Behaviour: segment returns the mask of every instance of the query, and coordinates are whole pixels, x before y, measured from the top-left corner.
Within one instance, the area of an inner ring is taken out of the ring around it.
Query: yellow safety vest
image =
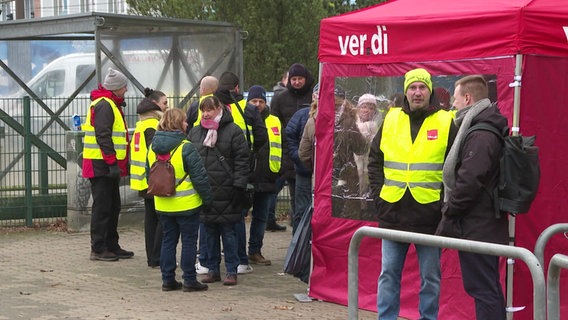
[[[273,115],[269,115],[265,120],[265,124],[267,129],[269,142],[269,166],[271,171],[275,173],[279,173],[281,165],[282,149],[281,123],[279,119]]]
[[[202,200],[199,194],[194,190],[189,174],[176,188],[176,195],[169,197],[154,196],[155,206],[157,212],[161,212],[170,213],[190,210],[198,207],[202,205]],[[176,185],[185,175],[185,171],[183,165],[183,158],[182,151],[185,143],[190,143],[189,141],[183,140],[181,145],[177,148],[173,154],[170,154],[170,163],[174,166],[176,181]],[[150,146],[147,156],[149,167],[156,161],[156,155]]]
[[[112,142],[113,142],[117,160],[123,160],[126,158],[128,145],[127,136],[127,130],[125,122],[119,109],[111,99],[104,97],[96,99],[92,102],[87,113],[85,122],[82,127],[85,132],[84,142],[83,157],[86,159],[103,159],[102,152],[97,142],[95,134],[95,129],[91,124],[91,109],[100,101],[104,99],[109,103],[113,111],[114,117],[114,121],[112,129]]]
[[[158,127],[159,120],[155,118],[149,118],[137,122],[133,136],[130,143],[130,185],[131,189],[140,191],[148,188],[146,173],[147,143],[145,139],[145,131],[150,128],[155,129]]]
[[[408,187],[413,197],[418,203],[425,204],[440,200],[442,184],[442,171],[452,117],[451,113],[441,110],[427,117],[424,121],[413,144],[412,140],[409,116],[399,108],[391,108],[384,121],[380,148],[384,155],[384,184],[379,195],[383,200],[392,203],[401,199]]]
[[[200,105],[204,98],[211,96],[213,96],[213,94],[209,94],[207,95],[202,96],[199,98],[199,102],[197,108],[198,113],[197,118],[193,125],[194,127],[200,124],[200,121],[202,117],[202,112],[200,108]]]

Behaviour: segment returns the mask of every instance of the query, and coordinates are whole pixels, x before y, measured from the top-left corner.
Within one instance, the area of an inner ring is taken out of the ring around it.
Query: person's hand
[[[108,177],[111,178],[116,179],[120,178],[120,169],[117,163],[114,164],[109,166],[109,172]]]
[[[233,190],[233,195],[231,203],[231,207],[240,210],[244,207],[243,206],[242,204],[245,197],[246,196],[244,188],[234,187]]]

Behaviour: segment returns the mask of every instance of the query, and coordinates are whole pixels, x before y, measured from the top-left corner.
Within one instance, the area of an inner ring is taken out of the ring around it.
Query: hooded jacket
[[[121,173],[121,177],[128,175],[128,153],[125,159],[121,160],[116,160],[116,153],[112,139],[112,131],[114,120],[114,114],[111,106],[106,100],[102,99],[90,108],[92,125],[95,129],[95,134],[97,142],[103,154],[103,159],[87,159],[83,158],[82,165],[82,175],[86,178],[91,178],[108,176],[110,172],[109,167],[117,163]],[[99,85],[99,88],[92,91],[90,98],[92,102],[102,97],[108,98],[114,102],[119,110],[126,127],[128,129],[122,108],[124,107],[124,99],[117,96],[110,91]],[[129,142],[128,132],[126,138]]]
[[[468,135],[462,145],[458,163],[455,170],[456,181],[455,186],[450,195],[448,202],[444,204],[443,215],[437,234],[457,237],[470,240],[482,241],[500,244],[508,244],[508,217],[505,213],[499,218],[495,218],[495,209],[493,199],[488,190],[494,190],[499,182],[499,164],[503,151],[503,143],[495,134],[482,130],[475,130]],[[473,119],[471,125],[479,123],[487,123],[501,131],[507,126],[507,120],[499,111],[495,105],[484,110]]]
[[[191,143],[187,143],[183,144],[182,155],[184,171],[189,174],[187,178],[191,180],[194,189],[200,196],[204,205],[209,205],[212,201],[212,194],[208,179],[207,173],[196,147]],[[169,153],[181,143],[185,138],[185,133],[180,131],[173,132],[171,131],[157,131],[150,147],[156,154],[165,154]],[[175,213],[175,215],[190,215],[198,212],[201,207],[190,210]],[[150,167],[147,161],[146,164],[146,174],[149,175]]]
[[[306,68],[305,72],[307,75],[304,86],[298,89],[292,87],[289,79],[285,89],[273,97],[271,103],[271,113],[280,119],[283,128],[287,127],[288,123],[294,114],[299,110],[303,108],[309,108],[312,101],[312,89],[314,85],[314,78]],[[290,158],[286,145],[284,145],[281,172],[284,178],[289,179],[294,179],[295,176],[294,163]],[[284,136],[282,141],[286,141],[286,137]]]
[[[245,189],[248,182],[249,170],[249,154],[247,142],[241,130],[233,121],[231,114],[225,109],[223,109],[223,114],[220,120],[217,132],[217,141],[214,149],[203,145],[208,130],[199,125],[192,128],[189,133],[188,138],[197,148],[200,154],[206,169],[213,194],[213,201],[211,204],[211,210],[202,213],[200,217],[203,223],[227,223],[231,224],[240,221],[242,216],[242,206],[234,206],[238,201],[234,201],[233,197],[240,192],[235,192],[235,188]],[[229,173],[219,158],[220,154],[232,172]]]
[[[426,204],[421,204],[416,201],[407,188],[401,200],[394,203],[389,203],[381,199],[379,195],[384,182],[384,155],[380,149],[380,145],[382,137],[383,126],[382,124],[371,144],[369,159],[368,169],[370,192],[372,198],[375,202],[378,212],[379,227],[391,229],[429,234],[434,234],[441,218],[441,200]],[[433,106],[431,98],[429,107],[411,112],[406,98],[402,110],[409,115],[410,120],[411,136],[414,141],[425,119],[429,116],[437,112],[448,112],[440,109],[437,104]],[[446,157],[457,134],[457,127],[451,122],[446,153]]]

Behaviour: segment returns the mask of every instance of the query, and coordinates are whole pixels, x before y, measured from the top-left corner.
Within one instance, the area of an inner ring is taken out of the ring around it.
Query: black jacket
[[[217,140],[215,148],[218,152],[211,148],[202,145],[208,131],[200,125],[192,128],[187,138],[197,147],[203,160],[209,179],[213,194],[213,200],[210,211],[201,213],[201,221],[205,223],[235,223],[241,220],[242,210],[242,206],[237,206],[231,205],[236,203],[233,198],[240,193],[236,190],[244,190],[248,182],[249,168],[249,153],[247,143],[241,129],[234,123],[231,114],[224,108],[217,132]],[[219,155],[223,157],[231,172],[227,172],[227,170],[220,160]]]
[[[448,200],[443,209],[444,216],[437,234],[457,237],[465,239],[502,244],[508,244],[508,216],[504,213],[501,218],[495,218],[495,208],[491,192],[497,186],[499,178],[499,163],[503,150],[502,141],[492,132],[481,130],[477,130],[470,133],[465,140],[459,157],[459,161],[456,167],[456,182]],[[507,126],[507,120],[499,111],[496,106],[491,106],[483,111],[473,119],[471,125],[483,122],[491,125],[501,131]]]
[[[314,79],[309,73],[303,88],[297,89],[293,88],[288,82],[287,88],[273,97],[271,103],[271,113],[280,119],[283,128],[287,127],[288,123],[294,114],[299,110],[303,108],[309,108],[312,101],[312,88],[314,84]],[[284,145],[281,174],[287,179],[294,179],[295,176],[294,163],[290,158],[286,145]],[[287,137],[283,136],[283,141],[285,141]]]
[[[384,173],[383,169],[384,161],[384,155],[380,149],[380,144],[382,137],[383,126],[381,126],[371,144],[368,167],[369,183],[372,198],[375,202],[377,207],[378,213],[379,226],[385,228],[430,234],[434,234],[441,218],[441,201],[437,201],[427,204],[420,204],[413,198],[408,188],[400,201],[393,203],[389,203],[380,199],[379,195],[384,182]],[[439,107],[429,107],[424,110],[410,111],[407,102],[403,109],[410,116],[411,136],[414,141],[425,119],[436,112],[442,112]],[[446,151],[446,156],[449,151],[457,133],[457,127],[452,122],[448,139],[448,145]]]

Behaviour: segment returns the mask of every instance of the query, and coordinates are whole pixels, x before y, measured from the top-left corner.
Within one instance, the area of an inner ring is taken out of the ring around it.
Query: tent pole
[[[520,95],[522,75],[522,70],[523,54],[516,54],[516,60],[514,82],[510,86],[514,87],[513,116],[513,121],[511,130],[512,136],[518,136],[520,129],[519,124],[520,102]],[[513,320],[513,312],[515,309],[513,306],[513,286],[514,260],[510,258],[507,261],[507,274],[506,278],[507,284],[506,296],[507,304],[507,320]],[[515,244],[515,216],[509,216],[509,245],[514,246]]]

